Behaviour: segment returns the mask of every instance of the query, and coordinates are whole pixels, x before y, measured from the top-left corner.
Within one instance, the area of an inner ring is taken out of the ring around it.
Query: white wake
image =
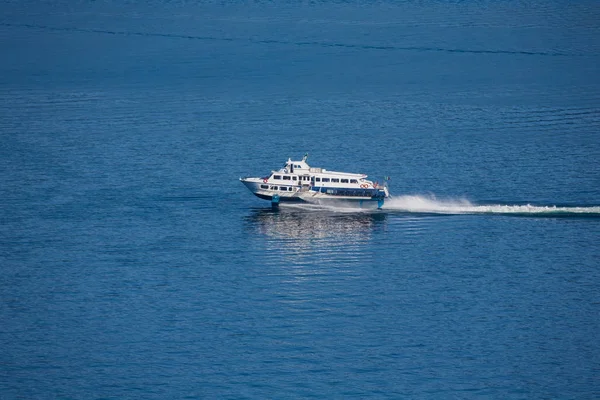
[[[417,213],[458,214],[503,214],[556,215],[569,215],[573,214],[593,216],[600,216],[600,206],[545,206],[526,204],[527,205],[494,204],[476,205],[465,199],[438,199],[434,196],[410,195],[396,196],[390,199],[387,199],[382,210],[390,210]]]

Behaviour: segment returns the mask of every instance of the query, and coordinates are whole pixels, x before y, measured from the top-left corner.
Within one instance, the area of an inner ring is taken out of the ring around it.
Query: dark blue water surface
[[[0,10],[0,399],[187,398],[275,399],[282,398],[600,398],[600,5],[597,1],[217,2],[173,1],[47,1],[2,1]],[[311,166],[365,173],[378,180],[389,174],[393,198],[379,211],[283,206],[278,212],[254,196],[237,180],[242,175],[260,176],[307,152]]]

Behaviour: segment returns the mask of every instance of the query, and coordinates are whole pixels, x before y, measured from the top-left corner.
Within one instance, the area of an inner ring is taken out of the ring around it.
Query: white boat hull
[[[385,200],[389,195],[387,188],[383,189],[376,193],[364,196],[356,195],[348,196],[336,194],[328,194],[327,191],[323,192],[319,188],[299,187],[292,191],[288,191],[284,192],[261,188],[265,184],[261,178],[240,178],[240,180],[255,196],[268,201],[280,203],[295,203],[302,202],[312,204],[327,206],[353,207],[368,208],[381,208]]]

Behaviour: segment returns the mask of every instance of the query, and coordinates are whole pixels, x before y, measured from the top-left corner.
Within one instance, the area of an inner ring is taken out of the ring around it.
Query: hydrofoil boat
[[[303,202],[324,205],[343,205],[374,208],[382,208],[386,199],[390,197],[386,178],[382,184],[367,179],[367,175],[363,174],[331,171],[321,168],[310,167],[306,161],[309,154],[305,154],[301,161],[293,161],[289,158],[282,168],[263,177],[244,177],[239,179],[253,194],[262,199],[270,201],[273,206],[278,206],[280,202]]]

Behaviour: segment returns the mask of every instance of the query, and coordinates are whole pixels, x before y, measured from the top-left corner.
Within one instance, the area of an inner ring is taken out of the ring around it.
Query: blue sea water
[[[183,398],[510,398],[600,398],[600,4],[596,1],[306,1],[35,1],[0,2],[0,399]],[[375,180],[389,175],[392,197],[380,211],[286,206],[276,212],[239,183],[240,175],[260,176],[307,152],[311,166],[369,174]]]

